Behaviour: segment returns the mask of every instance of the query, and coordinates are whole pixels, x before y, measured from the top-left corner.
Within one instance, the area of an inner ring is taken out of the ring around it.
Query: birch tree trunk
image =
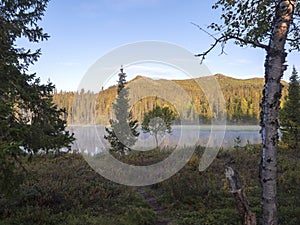
[[[262,194],[263,222],[264,225],[277,225],[278,223],[276,194],[277,168],[278,131],[279,126],[278,119],[278,114],[280,102],[282,86],[280,81],[286,68],[285,61],[286,58],[285,45],[290,24],[293,16],[295,0],[280,0],[276,12],[272,34],[267,51],[267,54],[265,64],[265,83],[263,97],[261,107],[262,108],[261,115],[261,129],[263,149],[262,156],[261,174]]]

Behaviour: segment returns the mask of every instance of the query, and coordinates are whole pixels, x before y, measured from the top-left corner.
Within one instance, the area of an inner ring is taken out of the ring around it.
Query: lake
[[[172,126],[172,134],[165,134],[164,136],[160,136],[159,141],[159,148],[182,146],[193,146],[197,145],[206,146],[211,138],[210,145],[216,142],[220,143],[221,147],[225,149],[232,147],[236,144],[236,140],[239,136],[240,142],[239,146],[243,146],[248,143],[253,144],[261,143],[261,137],[259,131],[261,126],[249,125],[240,126],[234,125],[227,125],[224,130],[224,126],[216,126],[212,127],[208,125],[200,126],[188,126]],[[76,140],[71,148],[83,153],[95,154],[100,152],[104,149],[109,149],[109,143],[104,139],[104,135],[106,134],[104,126],[71,126],[67,129],[73,132],[77,140]],[[133,149],[143,151],[151,149],[155,147],[154,137],[146,133],[140,132],[139,138]]]

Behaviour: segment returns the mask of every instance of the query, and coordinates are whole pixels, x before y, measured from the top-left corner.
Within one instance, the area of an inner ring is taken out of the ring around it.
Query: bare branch
[[[209,53],[220,43],[224,42],[224,38],[223,36],[217,39],[215,39],[215,41],[208,50],[202,53],[194,55],[197,57],[202,57],[201,62],[202,63],[208,53]],[[222,51],[221,54],[224,53],[224,52],[223,48],[225,47],[222,47]]]
[[[214,39],[214,40],[218,40],[217,39],[214,35],[211,34],[207,31],[201,27],[199,27],[201,26],[192,22],[190,23],[195,26],[200,30],[204,32]]]
[[[255,47],[258,47],[263,49],[268,50],[268,46],[257,41],[247,40],[244,39],[234,35],[231,35],[223,34],[218,38],[214,35],[210,33],[197,24],[196,24],[192,22],[190,23],[195,26],[200,30],[205,33],[209,36],[213,38],[215,41],[208,50],[202,53],[194,55],[197,57],[202,57],[201,59],[201,63],[203,62],[206,56],[207,55],[219,44],[221,44],[221,51],[220,55],[225,54],[226,54],[224,50],[225,48],[226,42],[229,40],[236,40],[246,45],[251,45]]]

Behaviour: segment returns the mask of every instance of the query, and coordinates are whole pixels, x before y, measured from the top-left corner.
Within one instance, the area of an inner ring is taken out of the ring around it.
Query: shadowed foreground
[[[8,199],[0,196],[0,224],[48,224],[133,225],[185,225],[208,224],[220,225],[229,224],[243,224],[235,205],[234,199],[228,188],[225,175],[225,165],[228,160],[234,159],[246,192],[251,210],[257,215],[259,225],[261,216],[260,200],[261,192],[258,175],[258,167],[260,159],[260,146],[247,146],[244,148],[220,153],[211,166],[206,171],[199,173],[198,168],[199,162],[203,149],[199,146],[187,165],[180,171],[169,179],[154,185],[141,188],[119,185],[105,179],[93,171],[79,154],[66,154],[56,157],[49,155],[34,156],[31,164],[24,159],[24,167],[29,171],[18,193]],[[300,224],[300,204],[298,200],[300,196],[300,152],[283,149],[279,150],[279,168],[278,188],[279,210],[279,223],[285,225],[295,225]],[[166,157],[170,152],[166,150],[162,152],[155,151],[134,153],[125,157],[123,161],[138,165],[149,165]]]

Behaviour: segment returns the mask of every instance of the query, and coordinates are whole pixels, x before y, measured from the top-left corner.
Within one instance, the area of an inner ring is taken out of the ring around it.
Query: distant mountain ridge
[[[131,110],[134,117],[141,121],[145,112],[151,110],[155,104],[162,105],[167,105],[177,111],[181,115],[181,119],[188,123],[210,123],[211,120],[226,116],[228,123],[249,124],[259,124],[260,109],[259,105],[262,98],[262,92],[264,84],[264,78],[258,78],[238,79],[220,74],[216,74],[211,76],[181,80],[153,79],[146,76],[139,75],[131,80],[127,84],[131,90],[131,99],[137,99]],[[112,106],[117,93],[117,87],[114,85],[97,93],[87,92],[83,90],[80,92],[60,92],[54,94],[53,101],[61,108],[66,108],[67,112],[66,119],[69,124],[108,124],[109,119],[113,117]],[[210,85],[206,82],[213,77],[219,84],[225,100],[225,109],[221,109],[221,104],[219,100],[210,94],[204,93],[202,89],[206,85]],[[283,86],[283,98],[287,93],[288,82],[282,81]],[[209,103],[207,99],[213,99]],[[172,102],[166,100],[171,98]]]

